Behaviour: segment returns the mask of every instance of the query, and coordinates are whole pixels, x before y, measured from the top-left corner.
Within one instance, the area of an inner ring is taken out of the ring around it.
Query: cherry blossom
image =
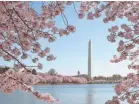
[[[81,14],[84,14],[84,16],[81,15],[79,18],[83,18],[87,17],[88,20],[90,16],[88,15],[90,15],[95,18],[99,17],[100,16],[104,13],[105,15],[103,21],[105,23],[107,23],[111,21],[115,21],[118,18],[123,19],[123,18],[128,20],[128,23],[124,23],[120,26],[113,26],[107,30],[110,32],[110,35],[108,35],[107,39],[112,43],[119,41],[118,48],[117,46],[118,55],[113,57],[114,58],[110,61],[114,63],[120,62],[126,60],[130,60],[131,62],[130,66],[129,64],[128,67],[129,69],[133,69],[137,71],[137,73],[138,73],[139,68],[138,51],[139,53],[138,48],[139,40],[138,35],[139,31],[138,24],[138,9],[137,5],[139,5],[139,3],[138,2],[128,1],[130,2],[122,1],[123,2],[119,1],[113,2],[114,1],[106,2],[100,2],[102,3],[96,2],[92,2],[84,1],[86,2],[82,2],[80,8]],[[117,94],[117,97],[114,97],[110,102],[110,100],[105,104],[117,104],[121,103],[118,101],[128,100],[126,101],[130,104],[134,103],[138,103],[138,91],[137,87],[138,83],[138,74],[136,74],[135,75],[129,74],[128,77],[128,79],[124,80],[119,84],[115,86],[115,90]],[[120,38],[120,42],[119,40]],[[134,88],[134,92],[133,90]]]
[[[42,69],[42,64],[40,63],[38,63],[38,69]]]
[[[88,21],[89,20],[93,20],[94,18],[92,12],[89,12],[87,16]]]
[[[39,76],[41,76],[41,80],[37,83],[43,83],[54,84],[67,83],[83,84],[87,83],[87,79],[83,77],[75,77],[69,76],[57,75],[53,76],[46,74],[42,73],[38,73]]]
[[[7,69],[9,70],[4,73],[0,75],[0,87],[1,91],[7,93],[11,93],[15,90],[18,89],[24,91],[32,92],[36,97],[42,100],[49,102],[54,102],[57,100],[55,99],[51,96],[48,94],[42,94],[37,91],[34,90],[33,87],[32,87],[28,85],[33,85],[39,82],[41,78],[41,76],[36,75],[38,76],[31,74],[31,73],[26,71],[20,72],[16,72],[12,69]]]
[[[47,56],[47,60],[50,61],[57,59],[55,58],[57,57],[55,57],[51,54]]]
[[[38,53],[38,57],[39,56],[42,58],[46,55],[44,51],[42,51]]]
[[[71,26],[67,26],[67,30],[70,32],[75,32],[75,27],[70,25]]]
[[[138,56],[139,50],[138,46],[139,42],[139,21],[138,19],[139,15],[138,10],[139,2],[135,1],[105,1],[107,2],[101,1],[84,1],[79,2],[79,8],[77,9],[73,1],[57,1],[45,3],[41,6],[42,11],[39,13],[31,7],[30,2],[26,1],[22,2],[20,1],[16,2],[6,1],[1,1],[0,4],[1,9],[0,10],[0,56],[6,61],[14,62],[13,67],[19,69],[24,68],[26,71],[26,73],[20,72],[17,73],[9,70],[0,74],[0,90],[4,92],[11,92],[18,89],[31,92],[39,99],[50,102],[56,101],[48,94],[42,94],[38,91],[34,91],[29,85],[31,83],[35,84],[35,80],[38,84],[38,79],[32,76],[33,74],[29,74],[28,65],[23,64],[27,59],[31,59],[34,66],[37,66],[37,69],[43,69],[42,65],[39,61],[40,58],[44,58],[48,61],[55,60],[56,58],[50,51],[46,44],[40,44],[41,37],[50,43],[55,42],[59,34],[60,37],[68,35],[77,31],[75,26],[70,24],[69,23],[64,12],[67,6],[73,6],[76,13],[79,19],[87,18],[89,20],[93,20],[102,16],[103,14],[103,22],[107,23],[115,21],[118,18],[128,20],[128,23],[124,23],[120,26],[116,25],[108,29],[110,33],[107,38],[111,43],[118,42],[117,51],[119,54],[115,56],[110,61],[114,63],[120,62],[125,60],[129,60],[132,62],[128,66],[129,69],[134,69],[137,73],[128,75],[126,80],[121,81],[121,83],[115,86],[115,90],[117,94],[111,101],[105,102],[108,104],[119,104],[120,101],[127,100],[128,103],[138,103],[139,91],[136,89],[139,83],[138,79],[139,75],[139,63]],[[68,83],[86,83],[86,79],[74,77],[64,76],[45,76],[39,77],[41,80],[45,77],[46,81],[43,82],[56,83],[61,83],[62,81]],[[57,26],[55,19],[57,16],[61,16],[64,23],[66,26],[62,28]],[[45,45],[46,48],[41,48]]]

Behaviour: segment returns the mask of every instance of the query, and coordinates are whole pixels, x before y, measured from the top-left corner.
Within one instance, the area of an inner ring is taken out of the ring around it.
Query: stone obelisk
[[[91,76],[92,64],[91,66],[92,62],[92,56],[91,52],[92,54],[91,45],[91,41],[90,39],[88,46],[88,74],[89,80],[91,80]]]

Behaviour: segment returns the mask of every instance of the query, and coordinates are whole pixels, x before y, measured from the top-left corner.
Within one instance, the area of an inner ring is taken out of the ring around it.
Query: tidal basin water
[[[35,86],[35,89],[40,91],[41,92],[45,93],[49,93],[56,98],[59,99],[59,102],[55,104],[105,104],[106,101],[112,98],[112,96],[116,95],[113,88],[114,84],[85,84],[83,85],[39,85]],[[38,100],[30,93],[23,92],[19,91],[16,91],[11,94],[4,94],[0,93],[0,104],[48,104],[48,103]],[[125,104],[127,103],[122,103]]]

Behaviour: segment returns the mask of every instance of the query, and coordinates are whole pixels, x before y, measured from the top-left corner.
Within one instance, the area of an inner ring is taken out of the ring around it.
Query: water
[[[115,93],[112,86],[114,85],[112,84],[86,84],[84,85],[39,85],[35,86],[35,89],[40,91],[41,92],[45,93],[49,93],[56,98],[60,100],[60,102],[56,104],[105,104],[106,101],[113,98],[111,97],[115,95]],[[0,104],[47,104],[47,103],[36,99],[31,93],[22,92],[18,91],[13,92],[15,93],[9,94],[4,94],[0,93]]]

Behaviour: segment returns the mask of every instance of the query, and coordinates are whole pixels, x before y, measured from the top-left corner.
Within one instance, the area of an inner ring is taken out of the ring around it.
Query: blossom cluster
[[[38,70],[43,68],[43,66],[39,61],[40,58],[44,58],[48,61],[55,60],[55,57],[50,52],[50,48],[46,46],[46,48],[42,48],[42,44],[38,41],[42,38],[46,39],[46,41],[50,42],[54,42],[58,33],[60,37],[61,36],[68,35],[69,33],[73,33],[76,30],[74,26],[69,24],[66,24],[64,30],[63,28],[59,28],[55,25],[55,21],[54,18],[59,15],[65,15],[63,14],[65,7],[65,3],[67,2],[51,2],[47,4],[44,3],[41,7],[42,7],[42,12],[41,14],[37,12],[36,11],[36,10],[32,8],[30,2],[26,1],[23,2],[19,1],[15,2],[9,1],[1,1],[0,4],[1,9],[0,12],[0,55],[4,60],[5,61],[13,61],[14,63],[13,67],[18,68],[16,69],[25,68],[29,65],[24,65],[24,61],[26,61],[26,59],[30,59],[34,64],[34,66],[38,66]],[[66,5],[70,5],[72,3],[68,2],[67,3]]]
[[[80,5],[78,11],[76,8],[74,2],[70,1],[62,1],[46,2],[48,3],[43,2],[41,7],[42,9],[41,13],[36,12],[31,6],[30,2],[25,1],[23,2],[19,1],[15,2],[11,1],[1,1],[0,4],[1,9],[0,10],[0,55],[4,60],[9,62],[13,61],[14,63],[13,67],[17,69],[23,68],[27,70],[27,65],[23,64],[27,59],[31,59],[31,60],[37,67],[37,69],[43,69],[43,65],[38,61],[42,58],[44,58],[48,61],[54,60],[56,59],[50,51],[50,47],[43,48],[39,41],[42,38],[49,42],[54,42],[58,36],[55,34],[59,34],[60,37],[69,35],[70,33],[74,33],[76,30],[75,26],[69,24],[67,19],[64,13],[66,6],[73,5],[75,11],[78,15],[79,19],[87,17],[88,20],[92,20],[99,17],[104,14],[103,22],[106,23],[117,20],[115,18],[125,19],[129,20],[127,24],[122,24],[120,27],[116,25],[108,29],[110,35],[106,38],[112,43],[117,42],[119,39],[117,50],[120,55],[114,55],[111,62],[115,63],[127,60],[133,61],[128,66],[129,69],[135,69],[138,73],[139,67],[139,60],[138,58],[139,54],[139,50],[138,46],[139,42],[139,22],[138,18],[139,16],[139,12],[138,5],[139,7],[139,2],[135,1],[108,1],[104,2],[92,1],[87,1],[79,2]],[[5,72],[0,74],[0,87],[3,92],[11,92],[16,89],[24,90],[27,91],[31,91],[36,97],[40,99],[44,99],[53,103],[54,99],[48,94],[43,95],[38,92],[34,92],[30,87],[25,85],[38,83],[41,79],[42,82],[51,83],[62,83],[60,82],[69,83],[86,83],[86,80],[82,78],[63,76],[59,76],[39,75],[32,75],[31,73],[23,72],[14,72],[9,70]],[[137,100],[139,90],[137,90],[138,86],[138,74],[129,74],[127,80],[123,81],[115,87],[116,92],[117,96],[113,97],[112,101],[106,102],[109,104],[119,104],[119,100],[127,99],[130,104],[134,103],[138,104],[138,98]],[[65,28],[59,28],[56,24],[55,18],[58,16],[61,16],[65,25]],[[118,96],[123,95],[120,99]]]
[[[139,2],[128,1],[118,1],[114,2],[114,1],[103,2],[87,1],[83,1],[82,3],[81,1],[79,12],[79,18],[81,19],[85,17],[88,19],[92,20],[92,19],[100,17],[104,12],[105,15],[103,21],[105,23],[107,23],[111,21],[115,21],[117,19],[115,18],[126,19],[129,21],[128,24],[122,24],[121,27],[117,26],[118,25],[113,26],[107,30],[111,33],[110,34],[107,38],[112,44],[118,40],[119,40],[119,42],[117,50],[119,53],[119,55],[114,55],[112,60],[111,61],[111,62],[116,63],[128,59],[132,61],[131,65],[129,65],[129,68],[136,69],[138,69],[138,55],[139,49],[137,48],[139,43],[139,36],[138,38],[139,31],[139,27],[138,23],[139,23],[138,19],[137,19],[139,15],[137,14],[139,13],[138,8]]]
[[[56,75],[52,76],[44,73],[40,73],[37,75],[41,76],[41,79],[39,83],[55,84],[66,83],[72,83],[79,84],[83,84],[87,83],[87,79],[83,77],[74,77],[70,76]]]
[[[139,19],[138,21],[139,13],[139,8],[138,10],[139,2],[137,1],[118,1],[98,2],[92,2],[84,1],[86,2],[82,2],[80,8],[80,12],[79,17],[80,19],[86,17],[91,20],[99,17],[103,14],[104,14],[104,17],[103,22],[106,23],[111,22],[109,21],[114,21],[118,18],[123,19],[128,21],[128,23],[123,23],[120,27],[117,25],[113,26],[107,30],[110,32],[110,35],[106,38],[112,43],[119,41],[118,42],[117,52],[119,53],[118,55],[114,55],[112,60],[110,61],[113,63],[117,63],[126,60],[130,60],[131,62],[130,66],[129,64],[128,67],[129,69],[133,69],[136,70],[137,73],[130,73],[127,75],[127,79],[122,81],[121,83],[115,86],[115,89],[117,96],[114,96],[112,100],[105,103],[108,104],[120,104],[120,101],[127,100],[128,103],[131,104],[137,104],[139,103],[138,101],[139,93],[138,88],[139,82],[138,84],[139,74],[138,76],[139,68],[139,47],[138,49],[139,41]]]
[[[137,74],[133,73],[129,73],[127,76],[127,79],[123,81],[115,86],[115,91],[117,95],[118,96],[116,96],[111,100],[107,101],[106,104],[120,104],[120,100],[123,101],[127,100],[125,101],[128,102],[130,104],[138,104],[139,102],[138,103],[139,94],[138,90],[139,78],[139,73]],[[118,102],[119,103],[114,103],[114,102]]]
[[[44,73],[37,73],[37,75],[34,75],[30,72],[24,69],[20,71],[14,71],[13,69],[9,69],[4,72],[0,74],[0,91],[6,93],[11,93],[16,90],[18,89],[19,90],[23,91],[30,92],[38,98],[38,99],[43,100],[49,102],[56,102],[57,100],[53,98],[50,94],[43,94],[39,92],[34,90],[32,86],[33,85],[41,83],[50,84],[54,84],[67,83],[71,83],[82,84],[87,83],[87,80],[85,78],[81,77],[74,77],[58,75],[54,76],[48,75]]]
[[[22,72],[16,72],[12,69],[8,69],[7,71],[1,74],[0,75],[0,91],[6,93],[11,93],[16,90],[18,89],[19,90],[23,91],[30,92],[34,95],[39,99],[49,102],[54,102],[57,100],[55,99],[50,95],[48,94],[43,94],[37,91],[35,91],[31,85],[33,85],[39,82],[41,78],[40,76],[31,74],[31,73],[26,71]]]

